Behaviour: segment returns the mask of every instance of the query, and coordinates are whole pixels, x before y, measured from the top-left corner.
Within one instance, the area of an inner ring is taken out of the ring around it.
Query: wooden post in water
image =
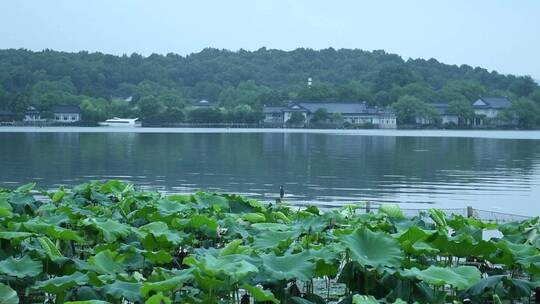
[[[470,206],[468,206],[467,209],[467,217],[472,218],[473,216],[473,208]]]
[[[371,209],[371,204],[368,200],[368,202],[366,202],[366,213],[370,213]]]

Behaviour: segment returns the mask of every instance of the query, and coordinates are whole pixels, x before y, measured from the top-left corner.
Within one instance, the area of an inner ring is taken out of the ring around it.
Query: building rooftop
[[[479,105],[474,105],[475,108],[487,108],[502,109],[511,107],[512,103],[507,97],[495,96],[480,96],[480,97],[475,103],[479,102],[477,101],[481,101],[485,104]]]

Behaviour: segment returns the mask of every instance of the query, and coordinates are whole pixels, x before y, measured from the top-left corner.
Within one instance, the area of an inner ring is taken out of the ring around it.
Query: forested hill
[[[191,101],[203,99],[218,103],[222,107],[231,111],[260,111],[263,104],[276,105],[290,99],[301,100],[330,100],[365,101],[383,106],[391,105],[404,96],[416,98],[426,103],[446,101],[468,102],[483,94],[508,96],[513,99],[526,98],[540,104],[540,88],[530,77],[504,75],[481,68],[464,65],[459,66],[443,64],[434,59],[427,60],[417,59],[404,61],[400,56],[382,51],[368,51],[345,49],[335,50],[331,48],[322,50],[300,49],[285,51],[262,48],[256,51],[233,51],[209,49],[186,56],[171,54],[144,57],[136,54],[128,56],[116,56],[89,52],[70,53],[47,50],[39,52],[9,49],[0,51],[0,109],[22,113],[29,104],[47,112],[56,104],[79,104],[86,119],[97,120],[113,115],[136,115],[151,120],[164,120],[177,121],[183,119]],[[133,96],[133,100],[128,103],[115,98]],[[312,88],[307,87],[307,78],[313,78]]]

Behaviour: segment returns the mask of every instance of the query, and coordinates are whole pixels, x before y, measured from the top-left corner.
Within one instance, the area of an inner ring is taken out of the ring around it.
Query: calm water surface
[[[329,206],[336,206],[355,201],[394,202],[410,208],[426,208],[434,206],[445,208],[459,208],[470,205],[476,208],[527,215],[540,215],[540,132],[482,131],[399,131],[392,130],[344,131],[313,131],[306,133],[298,131],[211,129],[162,129],[112,130],[105,128],[5,128],[0,128],[0,187],[13,187],[32,181],[44,188],[54,188],[60,185],[72,185],[92,179],[120,179],[132,182],[140,186],[176,193],[185,193],[200,190],[239,193],[266,201],[275,200],[280,184],[285,186],[287,200],[294,204],[314,203]]]

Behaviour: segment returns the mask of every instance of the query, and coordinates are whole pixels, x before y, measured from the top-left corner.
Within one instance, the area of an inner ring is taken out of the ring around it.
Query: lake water
[[[29,182],[35,182],[43,188],[54,188],[60,185],[72,185],[95,179],[119,179],[132,182],[142,187],[177,193],[186,193],[202,190],[238,193],[265,201],[273,201],[277,197],[280,185],[285,185],[286,201],[292,204],[312,203],[327,206],[337,206],[351,202],[365,201],[398,203],[407,208],[461,208],[469,205],[481,209],[527,215],[540,215],[540,132],[508,131],[473,131],[321,130],[171,129],[39,128],[0,127],[0,187],[13,187]]]

